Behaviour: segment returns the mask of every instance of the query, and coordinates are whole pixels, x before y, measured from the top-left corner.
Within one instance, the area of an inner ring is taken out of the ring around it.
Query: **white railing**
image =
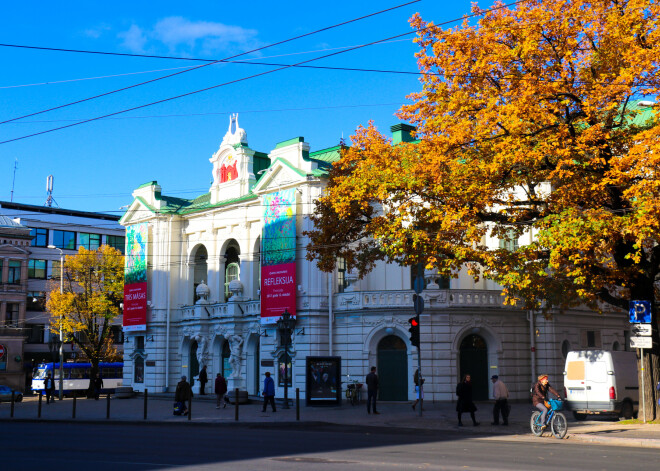
[[[241,316],[258,315],[260,312],[260,300],[250,300],[252,301],[238,302],[217,303],[209,304],[186,305],[181,307],[181,320],[189,319],[212,318],[217,318],[227,316]]]
[[[411,308],[413,304],[412,296],[415,293],[411,290],[399,290],[395,291],[358,291],[346,293],[341,293],[334,295],[334,303],[336,311],[344,311],[358,309]],[[422,292],[426,308],[461,307],[472,307],[477,306],[504,307],[504,297],[500,291],[474,290],[426,290]]]

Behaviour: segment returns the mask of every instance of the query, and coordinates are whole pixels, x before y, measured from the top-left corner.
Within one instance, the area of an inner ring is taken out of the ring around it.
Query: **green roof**
[[[276,144],[275,149],[276,149],[288,146],[299,143],[304,142],[304,137],[296,137]]]
[[[341,145],[309,153],[309,159],[326,163],[331,164],[338,161],[341,155]]]

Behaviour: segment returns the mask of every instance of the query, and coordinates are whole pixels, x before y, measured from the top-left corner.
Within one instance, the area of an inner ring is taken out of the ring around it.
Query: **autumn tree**
[[[78,347],[85,359],[91,363],[90,378],[94,378],[99,371],[99,362],[115,359],[117,352],[113,345],[113,340],[110,327],[121,313],[121,303],[123,299],[124,273],[124,257],[118,250],[106,245],[91,251],[81,247],[76,255],[67,255],[63,267],[63,283],[60,288],[60,279],[52,279],[46,307],[52,315],[50,323],[51,329],[57,332],[61,326],[65,341],[70,340]],[[94,390],[90,380],[90,392]]]
[[[474,278],[487,277],[503,286],[508,302],[529,309],[545,309],[549,315],[571,306],[586,305],[598,310],[607,304],[628,312],[630,300],[650,300],[655,304],[652,354],[645,356],[646,418],[660,417],[655,386],[660,380],[659,344],[657,321],[660,265],[660,109],[654,104],[660,87],[660,3],[647,0],[529,0],[512,7],[484,11],[475,6],[474,13],[483,13],[478,22],[443,30],[415,15],[410,22],[417,31],[422,90],[409,96],[411,104],[402,107],[397,116],[417,126],[416,141],[393,146],[374,126],[360,127],[331,172],[329,183],[314,217],[316,228],[310,234],[309,258],[317,258],[322,269],[330,270],[339,254],[363,274],[382,258],[408,265],[422,261],[448,276],[467,267]],[[490,240],[525,240],[516,250],[504,250]]]

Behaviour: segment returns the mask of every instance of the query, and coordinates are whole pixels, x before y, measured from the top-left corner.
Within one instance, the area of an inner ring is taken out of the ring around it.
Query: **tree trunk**
[[[660,395],[658,388],[660,381],[660,341],[657,320],[652,318],[652,329],[653,349],[643,350],[643,358],[640,358],[640,350],[638,354],[639,402],[639,419],[649,422],[660,418],[660,406],[658,402]]]

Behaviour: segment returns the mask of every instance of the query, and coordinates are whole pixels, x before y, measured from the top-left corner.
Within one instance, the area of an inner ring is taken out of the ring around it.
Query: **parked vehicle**
[[[12,388],[4,385],[0,385],[0,402],[11,402],[12,392]],[[21,402],[23,399],[23,395],[20,391],[14,390],[14,402]]]
[[[568,352],[564,374],[564,383],[567,408],[573,411],[574,417],[578,420],[584,420],[588,415],[595,414],[611,415],[628,419],[632,418],[637,412],[639,407],[639,391],[637,371],[637,358],[634,352],[595,350],[584,350]]]

